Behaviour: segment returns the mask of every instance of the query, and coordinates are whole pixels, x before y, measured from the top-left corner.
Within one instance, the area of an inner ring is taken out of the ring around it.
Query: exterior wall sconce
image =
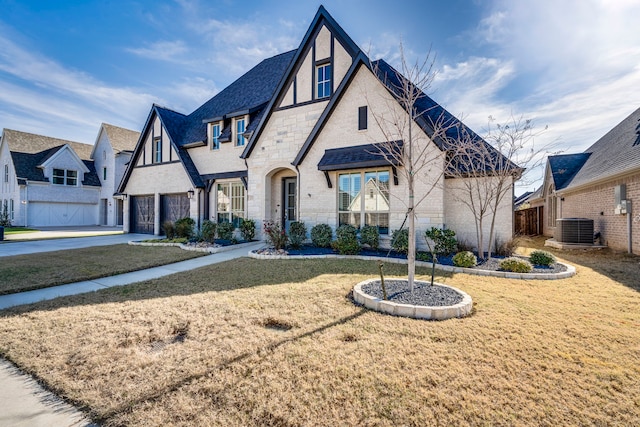
[[[193,189],[189,189],[191,190],[188,190],[187,195],[189,199],[193,199],[195,193]]]

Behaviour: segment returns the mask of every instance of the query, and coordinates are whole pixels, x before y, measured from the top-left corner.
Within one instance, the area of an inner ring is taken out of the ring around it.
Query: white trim
[[[84,173],[89,173],[90,171],[84,163],[72,148],[67,144],[66,144],[61,148],[54,154],[44,162],[40,165],[37,166],[40,168],[47,168],[50,164],[53,170],[54,166],[52,165],[57,157],[59,157],[63,151],[68,150],[71,154],[74,159],[78,164],[79,166],[78,170],[82,171]]]

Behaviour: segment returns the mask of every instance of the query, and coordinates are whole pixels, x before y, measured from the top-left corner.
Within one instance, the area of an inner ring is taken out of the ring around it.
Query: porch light
[[[193,189],[189,189],[191,190],[188,190],[187,194],[189,199],[192,199],[193,198],[195,193]]]

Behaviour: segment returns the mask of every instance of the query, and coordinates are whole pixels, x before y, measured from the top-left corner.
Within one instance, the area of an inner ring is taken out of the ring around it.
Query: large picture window
[[[339,225],[350,224],[358,228],[367,225],[378,227],[380,234],[389,234],[389,170],[338,174],[338,209]]]
[[[228,183],[221,183],[217,184],[217,222],[232,222],[236,228],[239,227],[240,221],[241,219],[245,218],[245,190],[244,185],[240,182],[230,182]]]
[[[73,170],[53,169],[52,183],[56,185],[60,185],[77,186],[77,171]]]

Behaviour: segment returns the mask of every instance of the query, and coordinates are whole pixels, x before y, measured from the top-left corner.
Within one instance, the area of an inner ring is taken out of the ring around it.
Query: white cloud
[[[183,62],[179,59],[184,56],[189,50],[185,43],[179,39],[175,41],[161,41],[149,44],[147,47],[139,48],[126,48],[127,51],[141,57],[151,59],[173,62]]]

